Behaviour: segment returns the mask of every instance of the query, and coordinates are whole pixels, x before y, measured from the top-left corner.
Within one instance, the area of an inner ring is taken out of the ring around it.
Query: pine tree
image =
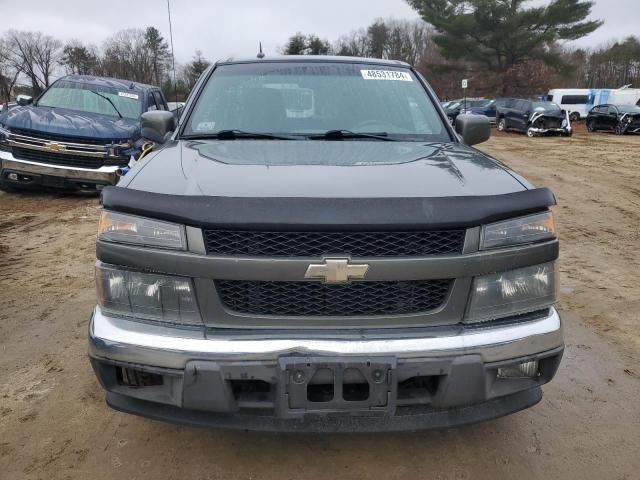
[[[424,20],[433,25],[437,32],[433,39],[446,59],[466,62],[501,75],[501,89],[503,94],[508,93],[511,76],[516,75],[520,66],[529,61],[540,61],[558,71],[568,71],[570,66],[554,46],[561,40],[573,40],[586,36],[601,26],[603,22],[586,20],[591,12],[593,1],[567,0],[553,0],[543,6],[525,8],[526,0],[406,0],[412,7],[417,10]]]

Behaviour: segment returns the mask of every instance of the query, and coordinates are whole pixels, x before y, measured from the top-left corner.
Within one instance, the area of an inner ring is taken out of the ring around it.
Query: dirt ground
[[[543,402],[530,410],[487,423],[451,430],[396,434],[331,436],[263,434],[187,428],[116,413],[107,408],[86,356],[87,321],[94,301],[93,272],[94,242],[98,205],[96,196],[64,196],[53,194],[0,194],[0,479],[279,479],[500,479],[505,478],[640,479],[640,229],[640,138],[578,132],[573,138],[529,138],[519,134],[497,134],[480,148],[500,159],[537,184],[548,186],[557,194],[556,220],[560,230],[562,283],[560,307],[565,323],[567,350],[556,380],[546,387]]]

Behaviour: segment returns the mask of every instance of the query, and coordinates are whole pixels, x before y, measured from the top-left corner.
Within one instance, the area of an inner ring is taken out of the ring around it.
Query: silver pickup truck
[[[546,188],[536,188],[498,161],[468,146],[487,140],[491,132],[486,116],[460,115],[453,130],[426,80],[410,66],[400,62],[342,57],[283,57],[218,62],[205,72],[189,98],[178,126],[170,112],[148,112],[142,116],[142,136],[165,144],[134,167],[115,187],[104,188],[97,244],[96,278],[98,298],[89,327],[89,352],[93,368],[107,395],[107,403],[116,410],[179,423],[247,429],[289,431],[368,431],[440,428],[495,418],[530,407],[542,399],[541,386],[554,378],[564,349],[561,320],[553,305],[556,299],[559,249],[552,213],[554,195]]]

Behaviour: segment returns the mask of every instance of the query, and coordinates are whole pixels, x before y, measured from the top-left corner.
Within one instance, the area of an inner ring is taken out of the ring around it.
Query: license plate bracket
[[[326,357],[280,357],[279,362],[279,388],[278,403],[281,416],[286,418],[299,417],[310,414],[323,415],[331,414],[379,416],[377,415],[394,415],[396,405],[397,383],[395,379],[397,363],[396,358],[362,358]]]

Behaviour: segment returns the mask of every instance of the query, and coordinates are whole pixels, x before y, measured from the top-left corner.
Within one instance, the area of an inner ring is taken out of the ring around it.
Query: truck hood
[[[138,190],[177,195],[236,197],[379,198],[464,196],[471,195],[493,195],[526,190],[522,183],[500,163],[474,149],[460,144],[448,143],[425,144],[416,142],[232,140],[228,141],[179,141],[168,144],[153,156],[137,165],[122,179],[118,185]]]
[[[135,120],[76,111],[58,108],[31,106],[15,107],[0,115],[0,121],[6,128],[27,130],[66,136],[111,140],[138,139],[140,130],[139,121]]]

